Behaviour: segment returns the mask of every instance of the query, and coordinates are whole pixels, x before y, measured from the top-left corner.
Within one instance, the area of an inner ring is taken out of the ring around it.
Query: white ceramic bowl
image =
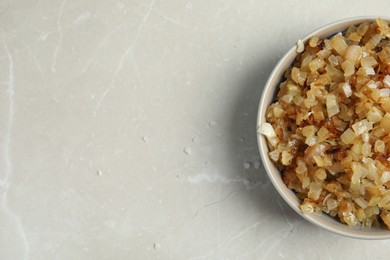
[[[325,229],[344,236],[363,239],[390,239],[390,231],[382,227],[349,227],[345,224],[343,224],[334,218],[324,214],[319,215],[315,214],[303,214],[299,207],[300,201],[292,190],[288,189],[283,182],[281,175],[268,156],[268,150],[267,142],[264,136],[258,134],[258,142],[260,153],[263,163],[268,175],[276,189],[284,199],[296,212],[309,221]],[[265,121],[265,114],[267,107],[271,104],[281,82],[286,69],[290,67],[297,55],[296,50],[296,46],[294,46],[283,56],[274,69],[269,78],[264,88],[260,102],[257,121],[257,127]],[[348,26],[366,21],[374,21],[377,17],[371,16],[366,17],[357,17],[335,22],[325,26],[313,32],[301,40],[305,42],[313,36],[329,37],[348,28]],[[390,18],[380,17],[388,22],[390,22]]]

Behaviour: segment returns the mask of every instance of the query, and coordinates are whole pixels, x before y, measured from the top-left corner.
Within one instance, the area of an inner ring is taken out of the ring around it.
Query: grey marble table
[[[237,1],[147,0],[143,1],[63,0],[2,0],[0,7],[0,259],[323,259],[388,259],[390,241],[362,241],[341,237],[315,227],[302,219],[284,202],[270,183],[261,164],[256,142],[255,123],[258,103],[264,82],[282,54],[299,39],[320,26],[339,19],[362,15],[385,15],[390,5],[388,1],[268,1]]]

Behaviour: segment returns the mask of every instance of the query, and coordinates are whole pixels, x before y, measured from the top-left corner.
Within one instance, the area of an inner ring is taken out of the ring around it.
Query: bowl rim
[[[273,185],[281,196],[290,206],[296,212],[305,219],[318,226],[334,233],[347,237],[358,239],[367,239],[371,240],[390,239],[390,231],[378,228],[378,232],[365,230],[363,227],[349,227],[345,224],[337,223],[336,220],[332,221],[326,220],[320,215],[314,214],[306,214],[302,213],[299,207],[298,199],[292,190],[288,189],[281,180],[283,178],[275,176],[275,173],[279,172],[271,161],[268,156],[268,147],[264,136],[258,133],[258,128],[262,122],[265,122],[265,112],[268,105],[266,101],[270,94],[275,95],[275,89],[280,84],[282,75],[284,74],[285,69],[289,67],[297,55],[296,50],[296,45],[294,45],[282,56],[272,71],[262,91],[258,109],[256,128],[257,141],[260,154],[265,170]],[[344,30],[349,26],[353,24],[357,24],[366,21],[374,21],[379,17],[390,23],[390,17],[386,16],[368,15],[370,16],[362,16],[352,17],[335,21],[327,24],[313,31],[303,38],[302,42],[306,43],[312,36],[318,35],[322,37],[328,37]],[[333,219],[333,217],[326,215],[329,219]]]

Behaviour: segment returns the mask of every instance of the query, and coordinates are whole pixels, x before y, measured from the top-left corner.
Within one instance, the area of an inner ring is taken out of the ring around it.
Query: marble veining
[[[29,251],[29,245],[23,225],[21,218],[14,212],[9,208],[8,203],[8,192],[11,184],[10,181],[13,170],[12,158],[10,150],[11,144],[13,126],[14,116],[14,96],[15,92],[14,81],[14,65],[13,58],[3,37],[3,47],[6,53],[8,62],[8,78],[6,82],[6,91],[8,107],[8,117],[6,120],[4,134],[3,154],[4,158],[4,176],[0,183],[2,189],[1,193],[2,199],[1,208],[3,212],[3,217],[6,218],[8,217],[10,222],[15,224],[14,229],[18,233],[14,236],[19,236],[24,247],[23,249],[24,253],[23,255],[23,259],[28,259]]]

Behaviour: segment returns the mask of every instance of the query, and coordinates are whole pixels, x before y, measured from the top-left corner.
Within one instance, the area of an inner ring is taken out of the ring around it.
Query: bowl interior
[[[261,157],[265,168],[273,184],[285,201],[299,214],[309,221],[321,227],[338,234],[354,238],[369,239],[386,239],[390,238],[390,232],[382,227],[349,227],[345,224],[343,224],[334,218],[324,214],[319,215],[315,214],[303,214],[299,207],[300,201],[292,190],[288,189],[282,180],[280,172],[274,165],[267,155],[269,151],[265,137],[258,133],[258,143]],[[284,55],[272,72],[264,88],[260,102],[257,121],[257,126],[266,121],[265,114],[267,107],[271,104],[275,94],[278,90],[284,74],[285,70],[290,67],[297,55],[295,45]],[[360,23],[366,21],[373,21],[378,17],[374,16],[360,17],[352,18],[336,22],[323,27],[313,32],[302,40],[305,42],[314,35],[322,37],[329,37],[346,29],[351,25]],[[380,17],[388,22],[390,18]]]

